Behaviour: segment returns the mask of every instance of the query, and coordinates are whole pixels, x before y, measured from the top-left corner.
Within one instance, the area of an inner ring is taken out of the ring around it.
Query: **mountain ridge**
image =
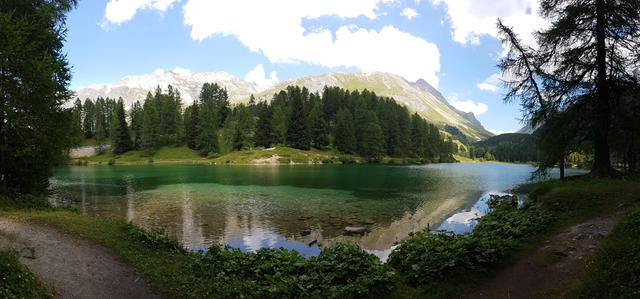
[[[361,72],[343,73],[332,72],[288,80],[270,88],[262,90],[253,82],[249,82],[223,72],[208,72],[198,73],[178,68],[173,70],[158,70],[152,73],[138,76],[127,76],[112,84],[94,84],[76,89],[75,96],[83,100],[87,98],[94,100],[98,97],[123,98],[126,106],[130,106],[136,101],[144,101],[148,92],[152,92],[159,86],[164,89],[170,84],[179,91],[185,105],[191,104],[199,95],[202,84],[206,82],[216,82],[228,90],[229,99],[232,104],[249,101],[250,96],[254,94],[257,99],[271,100],[271,96],[290,85],[304,86],[312,92],[321,93],[325,86],[335,86],[350,90],[362,90],[367,89],[381,96],[394,98],[398,103],[408,107],[411,112],[416,112],[429,121],[442,127],[447,124],[458,127],[464,134],[476,140],[485,139],[493,135],[484,128],[471,112],[467,113],[461,111],[450,105],[440,92],[424,80],[420,79],[415,82],[411,82],[395,74],[380,72],[365,73]]]

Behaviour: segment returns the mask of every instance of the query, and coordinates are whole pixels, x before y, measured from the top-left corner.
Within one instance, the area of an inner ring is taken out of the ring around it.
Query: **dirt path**
[[[18,223],[0,217],[0,247],[6,248],[11,247],[21,252],[21,262],[25,265],[59,298],[157,298],[161,297],[133,269],[104,248],[77,237],[46,226]]]
[[[587,262],[594,256],[598,243],[606,236],[621,217],[617,214],[600,217],[572,226],[549,238],[530,254],[517,262],[501,271],[494,277],[483,285],[460,297],[461,298],[554,298],[561,297],[577,280],[585,270]]]

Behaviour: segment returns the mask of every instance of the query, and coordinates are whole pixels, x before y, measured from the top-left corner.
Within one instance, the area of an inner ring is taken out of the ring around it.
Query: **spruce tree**
[[[199,119],[197,127],[198,133],[196,144],[202,155],[205,156],[214,153],[219,153],[220,151],[218,136],[218,124],[219,122],[217,118],[218,115],[215,103],[211,100],[207,100],[201,96],[202,103],[198,115]]]
[[[319,102],[316,101],[311,110],[309,114],[308,122],[309,124],[311,138],[311,142],[313,143],[314,147],[321,149],[329,144],[329,139],[327,134],[326,123],[324,117],[323,112],[320,106]]]
[[[199,133],[199,126],[200,118],[199,116],[200,106],[198,102],[194,100],[194,103],[186,109],[184,114],[185,130],[185,137],[187,146],[192,149],[197,150],[198,146],[197,141]]]
[[[287,128],[287,118],[285,112],[280,105],[272,105],[273,107],[272,120],[271,125],[271,129],[273,133],[274,143],[276,144],[280,144],[284,145],[286,140]]]
[[[370,160],[377,161],[381,159],[384,152],[384,138],[383,133],[375,113],[372,111],[367,111],[365,118],[364,116],[365,122],[362,131],[362,143],[360,155]]]
[[[287,128],[286,141],[289,146],[297,149],[308,150],[311,142],[305,109],[302,94],[296,94],[292,99],[290,116],[287,123],[288,127]]]
[[[336,115],[336,122],[334,128],[334,143],[337,149],[342,152],[347,153],[355,153],[356,147],[356,140],[355,133],[352,116],[348,109],[339,109]]]
[[[141,149],[141,137],[143,118],[144,116],[142,107],[139,101],[136,101],[133,105],[130,112],[131,123],[130,127],[132,132],[134,132],[135,136],[133,146],[134,149]]]
[[[256,123],[255,132],[255,142],[256,146],[266,147],[270,147],[274,140],[274,134],[272,128],[272,109],[264,100],[256,105],[258,119]]]
[[[88,139],[94,137],[95,131],[95,105],[91,100],[87,98],[84,102],[83,109],[83,125],[84,137]]]
[[[114,133],[112,137],[113,143],[113,154],[121,154],[131,150],[133,146],[126,121],[126,116],[122,99],[117,102],[116,113],[117,124],[115,127]]]
[[[141,150],[143,150],[146,155],[151,155],[155,152],[157,147],[159,143],[159,132],[158,125],[159,117],[153,102],[148,99],[143,106],[143,118],[141,134]]]

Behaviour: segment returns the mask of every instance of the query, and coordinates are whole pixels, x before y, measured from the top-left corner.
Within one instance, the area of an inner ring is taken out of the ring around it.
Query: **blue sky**
[[[148,74],[158,69],[170,70],[180,68],[195,72],[223,71],[240,78],[248,79],[264,86],[290,79],[333,71],[383,71],[395,73],[413,81],[422,78],[438,88],[452,104],[462,110],[474,112],[485,127],[495,132],[507,132],[522,128],[518,103],[504,104],[496,65],[504,50],[496,36],[495,19],[501,17],[518,32],[525,41],[532,42],[530,32],[542,25],[535,0],[317,0],[223,0],[217,1],[195,0],[81,0],[77,9],[69,14],[66,51],[73,70],[72,89],[95,83],[113,83],[125,76]]]

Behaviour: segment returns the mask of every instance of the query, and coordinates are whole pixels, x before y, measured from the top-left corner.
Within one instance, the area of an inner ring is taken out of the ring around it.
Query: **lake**
[[[75,166],[56,169],[51,180],[52,202],[57,205],[70,205],[76,207],[85,215],[121,218],[145,228],[165,228],[168,234],[175,237],[186,247],[193,250],[204,250],[212,243],[224,243],[248,252],[264,247],[294,249],[306,256],[317,255],[321,249],[318,245],[329,246],[337,242],[352,242],[385,260],[395,242],[407,237],[409,233],[422,230],[428,226],[462,232],[471,228],[475,218],[486,212],[482,199],[493,193],[503,192],[516,185],[528,182],[534,166],[491,163],[454,163],[402,166],[374,165],[244,166],[166,165],[130,166]],[[365,227],[369,232],[363,235],[345,236],[344,227]],[[584,172],[577,170],[567,170],[568,175]]]

